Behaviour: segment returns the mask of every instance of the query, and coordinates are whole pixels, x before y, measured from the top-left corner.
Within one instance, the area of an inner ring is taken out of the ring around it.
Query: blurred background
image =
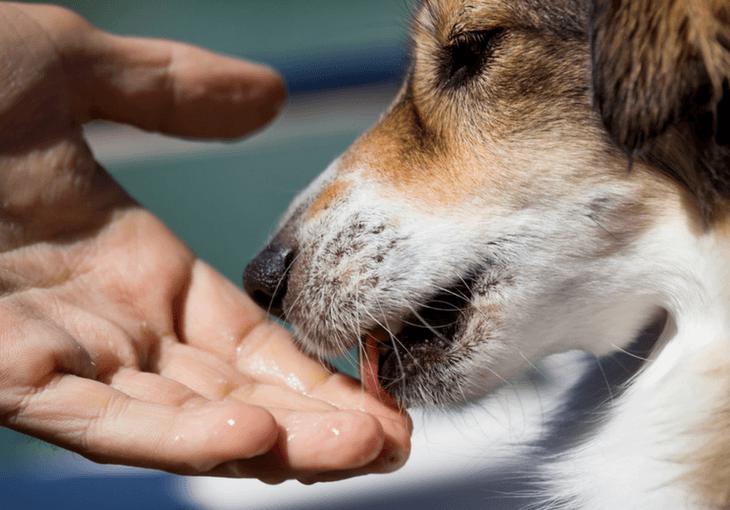
[[[272,126],[245,141],[225,144],[178,141],[112,124],[91,124],[87,131],[96,156],[137,199],[162,218],[192,249],[238,284],[243,267],[270,235],[278,217],[295,194],[374,121],[395,93],[407,66],[409,16],[412,0],[182,0],[153,2],[146,0],[69,0],[58,2],[79,12],[98,26],[116,33],[178,39],[228,54],[269,63],[285,75],[291,96],[285,112]],[[98,466],[66,452],[0,427],[0,509],[240,509],[424,509],[519,508],[526,502],[515,498],[518,488],[510,470],[503,468],[510,444],[532,438],[549,399],[563,389],[542,381],[538,392],[532,379],[499,393],[488,403],[445,415],[428,416],[417,411],[413,458],[406,468],[395,475],[365,478],[321,486],[305,487],[293,482],[272,488],[251,480],[186,479],[145,470]]]

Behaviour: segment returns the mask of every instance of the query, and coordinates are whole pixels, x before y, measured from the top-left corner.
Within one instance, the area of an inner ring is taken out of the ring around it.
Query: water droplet
[[[300,393],[305,393],[306,388],[301,380],[297,375],[293,373],[289,373],[285,379],[285,383],[291,388],[296,391]]]

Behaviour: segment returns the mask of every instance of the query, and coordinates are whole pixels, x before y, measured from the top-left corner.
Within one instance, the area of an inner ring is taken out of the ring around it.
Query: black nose
[[[287,291],[288,273],[294,258],[294,249],[280,242],[273,242],[262,251],[249,263],[244,272],[243,281],[244,288],[257,304],[273,315],[281,316],[283,311],[283,301]]]

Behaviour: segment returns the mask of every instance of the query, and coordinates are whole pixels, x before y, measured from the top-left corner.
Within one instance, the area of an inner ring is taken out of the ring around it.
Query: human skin
[[[330,372],[295,349],[286,330],[271,322],[247,296],[198,258],[157,219],[128,196],[94,159],[82,136],[82,123],[103,118],[177,136],[215,139],[239,137],[262,126],[278,112],[286,96],[280,76],[266,67],[215,55],[193,47],[167,41],[119,37],[99,31],[77,15],[57,7],[1,3],[0,14],[0,424],[78,452],[94,461],[156,468],[182,474],[254,477],[273,483],[291,478],[311,482],[398,469],[408,457],[411,426],[408,416],[364,393],[354,380]]]

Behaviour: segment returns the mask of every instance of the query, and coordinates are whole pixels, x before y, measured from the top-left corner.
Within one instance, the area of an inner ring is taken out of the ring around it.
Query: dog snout
[[[275,241],[266,247],[248,264],[244,272],[243,281],[244,288],[256,303],[273,315],[281,317],[283,312],[283,303],[287,290],[289,270],[295,256],[295,248],[283,242]]]

